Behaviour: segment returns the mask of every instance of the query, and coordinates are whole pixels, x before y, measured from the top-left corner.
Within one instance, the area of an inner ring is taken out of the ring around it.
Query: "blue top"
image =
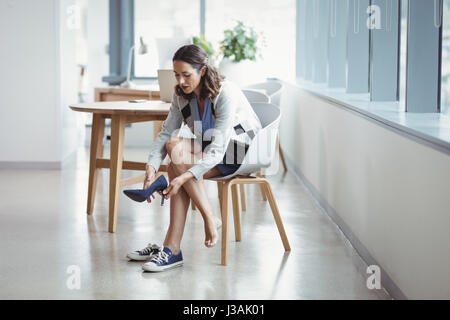
[[[196,97],[195,104],[196,120],[202,122],[202,143],[203,141],[202,151],[211,143],[212,131],[206,132],[210,129],[214,129],[215,125],[215,121],[212,114],[210,98],[206,98],[203,112],[203,116],[201,119],[200,115],[198,103]],[[223,163],[219,163],[217,167],[223,176],[227,176],[235,172],[239,167],[235,165],[228,165]]]
[[[202,123],[202,134],[204,135],[207,130],[212,129],[215,127],[215,122],[214,118],[212,114],[211,105],[210,99],[208,97],[205,101],[204,109],[203,113],[203,117],[201,119],[199,112],[199,108],[197,98],[195,100],[195,105],[196,117],[197,121],[201,121]],[[210,138],[205,140],[210,141]]]

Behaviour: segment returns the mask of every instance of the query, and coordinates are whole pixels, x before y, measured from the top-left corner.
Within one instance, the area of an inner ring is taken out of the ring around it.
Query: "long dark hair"
[[[214,100],[218,96],[222,82],[225,78],[221,75],[217,69],[209,64],[209,57],[203,49],[196,45],[186,45],[177,50],[173,58],[173,61],[183,61],[189,64],[200,73],[202,68],[206,66],[206,70],[205,74],[202,78],[200,83],[202,87],[200,94],[200,99],[203,100],[207,98]],[[191,94],[185,94],[180,86],[178,84],[175,88],[176,94],[188,100],[192,99],[196,95],[192,92]]]

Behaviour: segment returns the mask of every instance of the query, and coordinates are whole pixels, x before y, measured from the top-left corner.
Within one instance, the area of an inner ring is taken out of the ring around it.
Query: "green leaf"
[[[259,53],[258,40],[259,35],[253,28],[245,26],[245,24],[241,21],[236,21],[236,24],[232,30],[228,29],[224,31],[224,39],[220,43],[220,48],[223,53],[224,57],[230,58],[233,57],[232,61],[237,62],[244,60],[255,60],[256,55]],[[205,39],[203,42],[207,43]],[[209,44],[210,48],[212,46]]]

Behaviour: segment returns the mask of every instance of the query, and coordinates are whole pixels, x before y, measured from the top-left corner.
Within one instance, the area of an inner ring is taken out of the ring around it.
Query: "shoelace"
[[[160,247],[154,244],[149,244],[147,247],[139,251],[140,254],[143,255],[148,255],[154,251],[156,250],[160,250]]]
[[[166,252],[162,251],[159,251],[157,255],[153,256],[151,261],[154,262],[159,263],[166,262],[167,264],[169,256]]]

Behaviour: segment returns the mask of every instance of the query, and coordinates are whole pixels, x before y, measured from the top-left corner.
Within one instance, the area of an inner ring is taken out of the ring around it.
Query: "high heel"
[[[125,190],[123,191],[125,195],[126,195],[133,200],[139,202],[143,202],[147,199],[156,191],[161,191],[165,190],[168,186],[168,184],[167,180],[164,175],[162,175],[156,179],[150,187],[144,190],[142,189]],[[161,206],[163,206],[164,202],[164,196],[163,194],[161,201]]]

